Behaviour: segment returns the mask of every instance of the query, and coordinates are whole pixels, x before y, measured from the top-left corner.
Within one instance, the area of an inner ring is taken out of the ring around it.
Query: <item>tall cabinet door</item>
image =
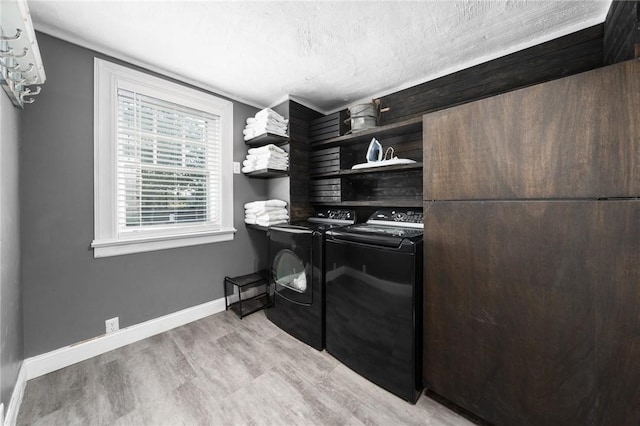
[[[427,387],[465,408],[498,425],[636,424],[640,418],[640,362],[640,266],[640,201],[453,201],[425,203],[424,378]]]
[[[640,425],[640,200],[630,201],[610,201],[598,203],[602,206],[590,225],[595,232],[591,244],[598,255],[588,267],[595,278],[594,294],[596,319],[595,339],[596,345],[597,425]]]
[[[640,196],[640,61],[634,60],[529,87],[425,115],[423,122],[424,150],[424,200],[515,199],[566,199]]]

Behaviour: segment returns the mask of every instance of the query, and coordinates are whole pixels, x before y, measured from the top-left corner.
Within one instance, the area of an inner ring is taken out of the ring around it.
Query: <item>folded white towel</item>
[[[289,211],[282,207],[259,207],[257,208],[245,209],[245,215],[253,215],[255,216],[263,214],[278,214],[283,215],[281,214],[287,215]]]
[[[288,168],[288,164],[286,163],[270,162],[259,162],[261,163],[256,163],[245,167],[252,167],[256,169],[274,168],[275,169],[281,170],[285,170]]]
[[[289,220],[289,215],[273,215],[268,217],[249,215],[250,216],[245,216],[245,221],[249,221],[258,222],[256,221],[265,222],[285,221]]]
[[[257,132],[254,134],[248,134],[243,137],[244,141],[249,141],[253,139],[263,135],[267,133],[270,133],[285,137],[288,137],[287,133],[279,130],[269,130],[265,129],[264,131]]]
[[[254,214],[262,212],[273,212],[277,211],[286,212],[286,207],[284,206],[269,206],[265,205],[259,206],[252,205],[247,208],[245,208],[245,213],[250,213]]]
[[[287,168],[289,164],[288,160],[261,159],[259,160],[243,160],[242,164],[244,168],[245,167],[262,168],[274,166],[283,167]]]
[[[259,201],[255,201],[244,204],[244,209],[249,209],[259,207],[286,207],[287,203],[285,201],[277,199],[268,199],[270,200]]]
[[[274,169],[274,170],[287,171],[288,169],[288,165],[274,164],[268,164],[264,165],[262,164],[258,164],[254,166],[250,166],[255,170]]]
[[[245,166],[258,163],[280,163],[285,165],[289,163],[289,159],[288,155],[278,153],[274,153],[268,154],[248,154],[243,162]]]
[[[285,220],[289,219],[289,218],[288,214],[274,214],[266,213],[264,214],[255,216],[257,220],[268,221]]]
[[[285,133],[287,132],[287,126],[282,126],[276,125],[269,123],[264,123],[266,124],[252,126],[248,126],[243,129],[243,134],[248,135],[253,133],[257,133],[261,132],[265,130],[272,132],[276,132]]]
[[[264,131],[284,133],[286,134],[287,130],[287,126],[285,125],[283,126],[270,123],[261,123],[259,124],[246,126],[243,132],[244,135],[248,135],[254,133],[259,133]]]
[[[268,132],[269,133],[274,133],[280,135],[286,135],[286,129],[269,126],[265,126],[260,128],[247,128],[243,130],[243,135],[250,137]]]
[[[244,165],[248,165],[253,164],[251,165],[260,164],[266,164],[270,163],[277,164],[282,164],[286,165],[289,163],[288,159],[265,158],[258,158],[260,159],[252,158],[248,158],[242,161]]]
[[[289,120],[287,119],[281,119],[277,117],[269,116],[258,117],[260,118],[252,117],[247,118],[246,123],[246,127],[249,128],[256,125],[261,124],[271,124],[273,125],[287,127]]]
[[[248,150],[248,154],[252,154],[254,155],[264,153],[274,152],[283,154],[287,154],[287,152],[283,149],[273,144],[270,144],[255,148],[251,148]]]
[[[255,116],[256,118],[265,117],[270,117],[268,116],[279,118],[277,119],[283,120],[286,118],[273,110],[269,108],[265,108],[256,113]]]
[[[262,160],[269,159],[284,160],[284,161],[288,160],[289,156],[287,153],[281,153],[273,151],[268,151],[270,152],[266,152],[254,154],[247,154],[246,159],[249,160]]]
[[[256,164],[262,163],[264,164],[269,163],[273,163],[288,164],[288,159],[278,158],[247,158],[245,161]]]
[[[272,161],[274,160],[256,161],[244,160],[242,164],[243,167],[258,168],[267,168],[271,167],[288,168],[289,163],[285,161]]]
[[[287,223],[287,220],[283,219],[282,220],[266,221],[260,220],[256,220],[255,224],[261,226],[265,226],[267,227],[280,224],[284,224]]]
[[[258,118],[248,118],[247,121],[246,127],[256,126],[263,124],[271,124],[279,126],[287,126],[289,121],[289,120],[279,118],[271,116],[263,116]]]
[[[288,167],[289,163],[288,161],[276,160],[244,160],[242,164],[244,167],[248,167],[261,168],[275,166],[284,167]]]

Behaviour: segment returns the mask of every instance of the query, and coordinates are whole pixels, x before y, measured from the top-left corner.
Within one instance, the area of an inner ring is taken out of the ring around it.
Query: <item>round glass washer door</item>
[[[307,276],[304,265],[300,258],[292,251],[288,249],[284,249],[277,253],[273,261],[272,269],[274,278],[276,284],[284,287],[299,293],[304,293],[307,289]]]

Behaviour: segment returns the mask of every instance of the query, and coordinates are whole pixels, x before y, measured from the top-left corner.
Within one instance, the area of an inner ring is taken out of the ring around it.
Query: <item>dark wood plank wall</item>
[[[638,57],[640,53],[637,49],[637,45],[640,44],[640,1],[624,1],[614,0],[605,20],[604,29],[604,63],[608,65]]]
[[[601,67],[604,63],[605,53],[618,52],[627,52],[623,46],[628,46],[630,40],[637,40],[638,26],[638,2],[614,1],[606,22],[494,60],[379,98],[382,108],[389,107],[389,111],[382,114],[379,125],[385,125],[419,117],[426,113],[473,101]],[[292,201],[294,211],[300,206],[299,217],[310,211],[311,205],[308,198],[303,197],[310,191],[299,186],[301,182],[292,191],[295,195]],[[301,168],[291,177],[300,176],[304,179],[307,173]],[[374,198],[372,194],[359,194],[358,199]],[[410,158],[420,157],[415,150],[409,154]],[[627,58],[618,54],[616,60]],[[366,190],[367,186],[360,185],[360,189]],[[301,130],[306,123],[299,123]],[[299,160],[308,162],[308,158]],[[627,34],[626,38],[620,34]],[[623,38],[627,44],[622,43]]]
[[[574,74],[602,66],[603,44],[603,25],[601,24],[495,60],[380,98],[382,108],[389,107],[389,111],[381,115],[380,126],[420,117],[425,113],[488,97],[538,83]],[[413,187],[416,172],[409,172],[404,176],[399,174],[387,175],[383,174],[362,176],[352,179],[342,179],[342,201],[351,200],[362,202],[370,201],[378,204],[388,202],[389,207],[396,203],[408,205],[407,200],[413,197],[418,204],[422,200],[420,184],[408,190],[402,189],[397,184],[405,177],[407,183]],[[412,133],[382,140],[383,146],[394,146],[397,156],[421,161],[422,153],[421,142]],[[365,151],[370,138],[345,149],[341,154],[350,157],[348,162],[359,163],[358,159]],[[308,200],[303,199],[304,189],[297,187],[291,190],[300,206],[305,205],[300,214],[307,211]],[[388,182],[375,183],[375,179]],[[297,208],[292,197],[292,207]]]
[[[388,112],[382,113],[380,124],[383,125],[422,115],[428,112],[491,96],[534,84],[551,80],[600,67],[603,63],[603,25],[601,24],[482,64],[379,98],[381,99],[381,108],[391,108]]]
[[[290,193],[290,220],[293,222],[307,219],[313,212],[313,207],[311,207],[309,189],[310,185],[309,172],[309,154],[310,150],[309,135],[309,122],[314,119],[322,116],[322,114],[298,103],[290,100],[288,102],[288,109],[290,142],[289,147],[290,161],[289,165]]]

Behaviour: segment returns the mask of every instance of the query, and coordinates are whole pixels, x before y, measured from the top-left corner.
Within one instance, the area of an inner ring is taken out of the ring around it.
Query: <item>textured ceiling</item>
[[[325,112],[333,111],[365,99],[395,91],[603,22],[611,1],[486,1],[471,0],[449,1],[286,1],[233,2],[211,1],[89,1],[29,0],[29,6],[36,30],[156,69],[257,106],[269,106],[290,96]]]

